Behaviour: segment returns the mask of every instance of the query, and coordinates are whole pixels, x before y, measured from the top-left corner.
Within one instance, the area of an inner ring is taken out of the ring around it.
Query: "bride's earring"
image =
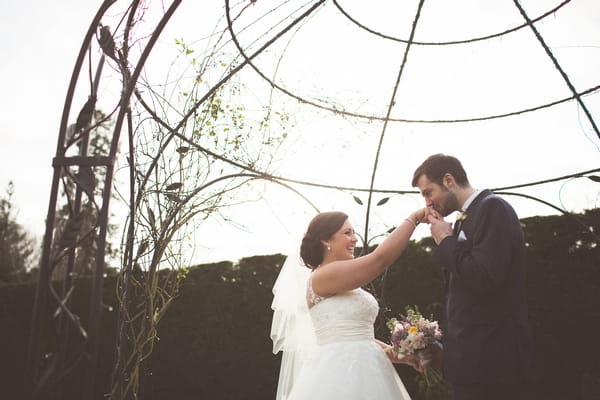
[[[331,248],[328,244],[327,249],[329,251],[331,251]]]

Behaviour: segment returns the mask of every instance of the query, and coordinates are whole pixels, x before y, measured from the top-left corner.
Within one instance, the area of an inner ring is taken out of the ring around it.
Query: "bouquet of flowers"
[[[415,355],[423,368],[423,374],[419,386],[427,398],[444,399],[452,398],[452,391],[450,385],[444,380],[439,366],[434,364],[432,358],[434,352],[440,353],[442,333],[437,321],[431,321],[423,317],[416,307],[414,308],[406,307],[406,315],[399,320],[395,318],[390,319],[387,324],[391,334],[391,341],[396,356],[399,360],[408,355]]]

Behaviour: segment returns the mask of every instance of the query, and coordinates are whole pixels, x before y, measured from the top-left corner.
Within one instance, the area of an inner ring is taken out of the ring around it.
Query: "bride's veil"
[[[303,364],[316,346],[316,338],[306,301],[307,281],[310,275],[310,269],[303,264],[300,257],[298,245],[295,250],[289,253],[282,267],[273,287],[274,298],[272,303],[273,317],[270,336],[273,342],[273,354],[283,350],[276,400],[283,400],[287,399],[293,384]]]

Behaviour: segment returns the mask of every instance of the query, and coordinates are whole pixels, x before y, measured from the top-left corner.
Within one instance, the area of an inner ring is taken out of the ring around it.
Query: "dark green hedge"
[[[149,365],[150,374],[145,379],[144,400],[233,399],[274,399],[278,375],[280,355],[272,355],[269,336],[271,317],[271,288],[283,260],[281,255],[248,257],[235,264],[228,262],[198,266],[191,269],[176,300],[159,326],[159,338]],[[522,220],[529,251],[528,295],[531,321],[536,341],[536,379],[531,388],[531,400],[583,400],[600,399],[600,245],[589,231],[600,232],[600,210],[596,209],[579,216],[586,228],[567,216],[534,217]],[[376,327],[376,335],[383,340],[387,339],[384,320],[404,310],[405,305],[416,305],[425,313],[440,319],[444,294],[439,269],[430,262],[430,252],[434,245],[430,237],[411,244],[397,263],[368,288],[378,297],[382,308]],[[3,399],[22,399],[32,305],[35,292],[34,285],[0,286],[0,391]],[[100,358],[97,379],[99,400],[108,390],[113,363],[116,332],[116,311],[105,311],[102,323]],[[62,399],[80,399],[82,368],[61,381]],[[74,312],[83,317],[88,312],[89,279],[79,279],[73,305]],[[398,366],[398,371],[411,393],[416,393],[415,374],[409,367]],[[115,309],[115,278],[106,278],[104,293],[105,303]],[[54,340],[52,332],[47,332],[44,340]]]

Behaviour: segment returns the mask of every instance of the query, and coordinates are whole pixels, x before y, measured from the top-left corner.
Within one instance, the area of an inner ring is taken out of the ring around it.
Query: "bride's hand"
[[[427,207],[427,213],[426,218],[428,219],[427,223],[428,222],[429,222],[427,215],[431,216],[434,219],[443,221],[444,220],[442,215],[437,211],[431,207]]]
[[[384,348],[384,351],[386,355],[390,360],[393,363],[404,363],[403,359],[399,359],[396,352],[392,346],[388,346]]]
[[[420,209],[412,213],[410,217],[412,221],[416,224],[418,224],[424,222],[428,222],[428,215],[429,211],[427,207]]]
[[[424,372],[424,368],[422,364],[416,355],[412,354],[412,355],[403,356],[405,357],[400,361],[412,367],[417,371],[417,372],[422,373]]]
[[[418,372],[422,374],[424,370],[423,366],[419,360],[415,355],[405,355],[401,358],[398,358],[397,354],[392,346],[390,346],[384,350],[386,354],[392,363],[399,364],[405,364],[410,366],[414,368]]]
[[[401,357],[403,358],[398,358],[398,354],[397,354],[392,346],[389,346],[384,349],[384,351],[392,363],[401,364],[406,364],[411,366],[419,372],[423,372],[423,368],[417,357],[414,355],[405,355]]]

